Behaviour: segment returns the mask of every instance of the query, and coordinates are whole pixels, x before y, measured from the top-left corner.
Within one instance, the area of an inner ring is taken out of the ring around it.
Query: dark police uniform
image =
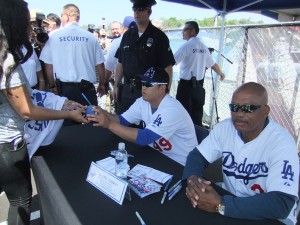
[[[144,33],[139,38],[138,28],[134,27],[130,29],[124,34],[119,48],[116,54],[116,56],[123,67],[123,74],[124,82],[123,86],[119,90],[116,114],[121,114],[127,110],[134,102],[137,98],[141,97],[141,84],[139,76],[141,76],[151,67],[158,67],[165,68],[170,65],[174,66],[175,62],[174,57],[170,46],[168,37],[161,30],[154,26],[153,26],[150,21],[148,26]]]

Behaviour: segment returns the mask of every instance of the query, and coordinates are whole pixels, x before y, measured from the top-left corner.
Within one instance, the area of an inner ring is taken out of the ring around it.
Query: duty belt
[[[180,82],[184,83],[188,83],[192,84],[193,87],[200,85],[203,86],[204,80],[205,79],[200,80],[196,80],[194,79],[188,80],[180,79]]]
[[[80,86],[80,82],[65,82],[61,81],[61,84],[65,86]]]

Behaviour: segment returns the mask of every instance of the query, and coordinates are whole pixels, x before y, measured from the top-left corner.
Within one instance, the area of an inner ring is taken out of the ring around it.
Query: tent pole
[[[218,91],[217,80],[218,82],[218,76],[211,75],[213,76],[213,80],[214,90],[212,90],[212,97],[213,95],[210,112],[211,118],[209,127],[210,131],[212,129],[214,124],[215,124],[215,111],[216,99]],[[221,57],[222,52],[223,54],[224,39],[225,41],[224,35],[225,37],[225,21],[226,13],[225,11],[220,14],[221,18],[221,27],[220,32],[218,56],[217,61],[217,63],[220,67]]]

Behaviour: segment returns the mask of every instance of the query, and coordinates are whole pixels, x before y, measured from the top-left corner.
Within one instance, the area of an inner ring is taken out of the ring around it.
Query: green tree
[[[179,28],[183,26],[186,21],[193,20],[191,19],[178,19],[174,17],[170,17],[172,18],[160,18],[161,21],[164,28],[165,29],[170,29]],[[244,18],[239,20],[234,19],[228,20],[225,21],[225,25],[236,25],[255,24],[263,24],[264,22],[260,20],[260,21],[255,22],[250,20],[249,18],[247,19]],[[213,27],[214,25],[214,17],[209,17],[211,18],[196,19],[192,19],[194,20],[198,23],[200,27]],[[218,26],[221,26],[221,21],[222,20],[218,19]]]
[[[167,29],[179,28],[180,27],[184,24],[187,20],[178,19],[174,17],[170,17],[172,18],[164,19],[166,18],[161,18],[163,27]]]

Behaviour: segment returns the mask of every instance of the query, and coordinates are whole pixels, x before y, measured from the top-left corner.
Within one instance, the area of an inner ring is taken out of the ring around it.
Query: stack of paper
[[[128,180],[128,183],[130,187],[136,194],[142,198],[149,195],[160,191],[161,187],[161,185],[146,177],[136,177]]]

